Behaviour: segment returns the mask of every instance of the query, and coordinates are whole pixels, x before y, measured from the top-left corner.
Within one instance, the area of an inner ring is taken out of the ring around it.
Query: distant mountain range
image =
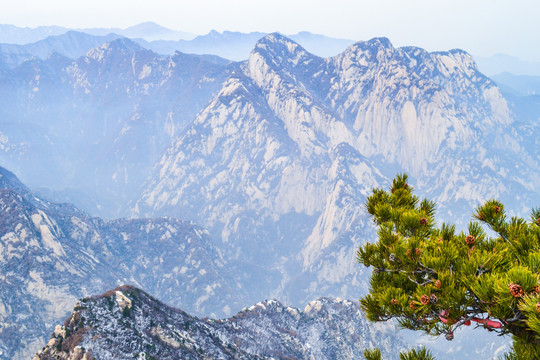
[[[524,97],[534,95],[540,96],[540,76],[536,76],[516,75],[506,72],[491,76],[491,77],[501,88],[504,91],[512,92],[515,95]]]
[[[247,59],[251,51],[259,39],[263,38],[268,33],[255,32],[249,33],[245,33],[225,31],[221,33],[213,30],[205,35],[198,36],[191,40],[167,41],[156,41],[150,42],[143,40],[135,39],[140,45],[161,54],[172,54],[176,51],[193,54],[211,54],[235,61],[241,61]],[[319,56],[326,57],[337,55],[355,42],[351,40],[331,38],[321,35],[314,34],[307,32],[301,32],[287,37],[299,43],[310,52]]]
[[[58,54],[71,59],[75,59],[86,54],[90,50],[99,46],[105,43],[121,37],[120,35],[111,34],[104,36],[96,36],[78,32],[70,31],[64,34],[51,36],[37,42],[24,45],[6,44],[0,44],[0,62],[11,68],[20,65],[26,61],[36,58],[41,59],[46,59],[55,54]]]
[[[517,57],[503,54],[498,54],[490,57],[476,57],[476,60],[481,71],[489,76],[492,76],[507,72],[516,75],[540,76],[540,62],[525,61]]]
[[[131,38],[140,38],[147,41],[162,40],[171,40],[175,41],[180,39],[189,40],[195,37],[194,34],[168,29],[152,22],[146,22],[134,26],[123,29],[117,28],[96,28],[74,29],[57,26],[42,26],[34,28],[23,28],[12,25],[0,24],[0,43],[22,45],[37,42],[51,36],[56,36],[64,34],[71,31],[76,31],[98,36],[106,36],[114,33],[120,36]]]
[[[212,30],[207,34],[194,37],[177,35],[173,32],[152,23],[145,23],[125,30],[117,29],[85,29],[73,30],[54,27],[40,29],[44,36],[35,41],[11,43],[16,39],[24,39],[29,31],[28,39],[37,38],[38,29],[32,32],[28,29],[13,28],[13,26],[0,25],[0,61],[11,67],[17,66],[33,57],[44,60],[54,52],[73,59],[83,56],[90,50],[108,41],[122,37],[130,38],[143,47],[163,55],[174,55],[177,50],[184,53],[202,55],[209,54],[235,61],[239,61],[247,59],[256,42],[267,34],[259,32],[245,33],[226,31],[222,33]],[[295,40],[315,54],[325,57],[336,55],[352,44],[353,40],[337,39],[305,32],[301,32],[295,35],[291,35],[291,39]]]
[[[114,34],[132,39],[141,45],[158,53],[171,56],[176,51],[197,54],[211,54],[235,61],[246,60],[256,41],[269,33],[257,32],[244,33],[225,31],[221,33],[213,30],[203,36],[169,29],[152,22],[146,22],[123,29],[119,28],[93,28],[79,29],[56,26],[42,26],[34,28],[23,28],[12,25],[0,24],[0,43],[9,44],[25,45],[43,40],[48,37],[61,35],[74,31],[102,37]],[[497,75],[506,72],[517,75],[540,76],[540,63],[536,62],[525,61],[517,57],[503,54],[498,54],[488,57],[475,57],[481,72],[489,76]],[[312,53],[324,57],[333,56],[341,52],[355,41],[351,40],[332,38],[307,32],[301,32],[286,36],[295,41]],[[77,56],[85,55],[82,53]]]

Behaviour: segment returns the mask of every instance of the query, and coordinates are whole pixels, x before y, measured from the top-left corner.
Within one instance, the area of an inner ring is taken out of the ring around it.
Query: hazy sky
[[[409,45],[421,46],[429,50],[446,50],[452,48],[462,48],[478,56],[486,56],[502,53],[518,56],[526,60],[540,61],[540,0],[335,0],[331,1],[301,0],[211,0],[186,1],[156,0],[0,0],[0,23],[20,26],[59,25],[76,28],[85,27],[126,27],[147,21],[153,21],[169,28],[203,35],[212,29],[248,32],[252,31],[279,32],[290,34],[304,30],[336,37],[358,40],[365,40],[377,36],[387,36],[396,46]]]

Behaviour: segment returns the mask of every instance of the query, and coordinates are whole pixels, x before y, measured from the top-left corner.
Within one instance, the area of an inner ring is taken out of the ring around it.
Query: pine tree
[[[455,226],[444,223],[440,226],[435,225],[435,203],[415,196],[405,174],[395,177],[390,192],[375,188],[366,201],[366,208],[378,226],[378,238],[376,243],[368,243],[358,249],[357,256],[359,262],[374,268],[370,281],[370,293],[360,300],[361,306],[370,321],[383,321],[394,318],[400,326],[432,335],[444,335],[447,340],[453,340],[456,328],[474,324],[487,330],[513,336],[513,350],[506,359],[540,359],[540,209],[533,210],[530,221],[517,217],[507,218],[503,203],[492,199],[476,209],[466,231],[457,232]],[[485,229],[492,229],[498,235],[490,238]]]

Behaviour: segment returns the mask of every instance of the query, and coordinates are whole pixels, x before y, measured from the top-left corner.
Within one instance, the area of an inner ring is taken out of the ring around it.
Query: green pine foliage
[[[402,351],[399,355],[400,360],[434,360],[434,358],[430,351],[425,348],[417,349],[413,349],[406,351]],[[377,348],[367,349],[363,353],[365,360],[380,360],[382,359],[381,355],[381,351]]]
[[[376,348],[372,349],[366,349],[363,354],[365,359],[368,360],[381,360],[381,353],[380,349]]]
[[[417,350],[416,349],[412,349],[408,351],[402,352],[401,352],[399,356],[400,360],[434,360],[434,358],[432,354],[426,348],[422,348]]]
[[[471,324],[502,335],[511,334],[514,340],[514,351],[506,356],[512,356],[517,352],[532,354],[530,358],[540,358],[540,208],[532,211],[530,220],[514,217],[508,218],[503,204],[495,200],[488,201],[474,211],[473,218],[466,231],[457,232],[454,225],[444,223],[438,227],[435,217],[435,202],[416,197],[407,181],[407,175],[403,174],[394,178],[391,190],[375,189],[364,204],[378,226],[378,238],[376,243],[367,243],[358,249],[357,258],[360,263],[374,268],[370,281],[370,293],[359,301],[367,317],[370,321],[383,321],[393,318],[403,327],[433,335],[445,335],[448,340],[452,340],[457,327]],[[487,229],[491,229],[496,236],[488,236]]]

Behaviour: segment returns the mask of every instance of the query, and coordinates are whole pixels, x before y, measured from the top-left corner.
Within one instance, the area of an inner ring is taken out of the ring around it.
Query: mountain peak
[[[99,47],[91,50],[87,54],[87,56],[96,60],[101,60],[107,55],[113,52],[119,51],[128,52],[137,52],[145,49],[133,41],[127,38],[119,38],[105,43]]]
[[[298,44],[289,38],[282,34],[278,32],[274,32],[268,34],[262,38],[258,41],[258,44],[262,44],[285,43],[290,43],[295,44],[299,46]]]
[[[385,47],[383,48],[393,49],[393,46],[391,42],[388,38],[384,37],[376,37],[367,41],[367,44],[374,46]]]
[[[142,47],[133,41],[127,38],[119,38],[106,43],[101,47],[103,48],[118,49],[123,49],[131,51],[138,51],[143,49]]]
[[[144,22],[127,28],[126,31],[128,30],[149,31],[171,31],[171,30],[160,25],[154,22],[148,21],[149,22]]]
[[[388,38],[384,37],[376,37],[366,41],[360,41],[353,44],[348,48],[354,52],[363,51],[379,52],[377,51],[381,50],[395,50],[391,42]]]
[[[255,46],[254,50],[251,52],[259,53],[265,55],[270,55],[275,58],[282,59],[289,59],[286,61],[292,61],[297,63],[300,57],[317,57],[309,53],[299,44],[287,37],[279,33],[275,32],[267,35],[260,39]]]

